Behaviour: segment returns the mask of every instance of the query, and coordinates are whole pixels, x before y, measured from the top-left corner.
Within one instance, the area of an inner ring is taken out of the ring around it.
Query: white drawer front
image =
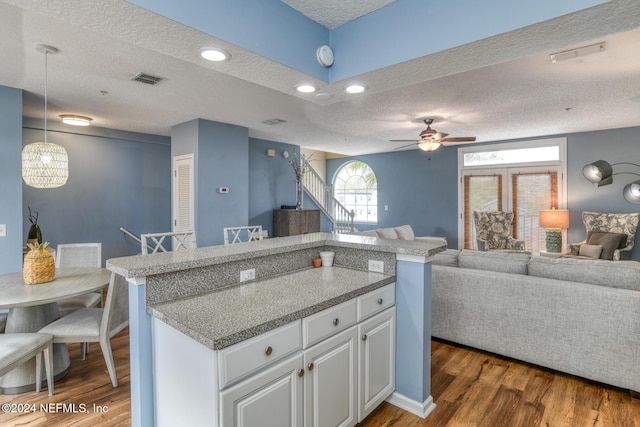
[[[377,289],[357,298],[358,314],[358,321],[361,321],[394,305],[395,305],[395,284],[392,283],[381,288]]]
[[[306,348],[322,340],[355,324],[357,316],[356,311],[356,300],[353,299],[336,306],[327,309],[303,319],[303,347]]]
[[[296,321],[219,351],[219,373],[220,377],[219,386],[221,390],[243,378],[301,349],[301,328],[300,321]]]

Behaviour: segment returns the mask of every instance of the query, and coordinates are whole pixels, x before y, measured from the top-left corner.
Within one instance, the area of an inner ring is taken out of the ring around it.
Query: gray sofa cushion
[[[457,267],[458,265],[458,256],[460,251],[456,249],[448,249],[444,251],[436,254],[433,259],[432,263],[435,265],[440,265],[444,266]]]
[[[491,251],[485,251],[462,250],[458,255],[458,266],[462,268],[468,268],[491,271],[526,275],[528,271],[528,265],[531,255],[527,252]]]
[[[534,276],[612,287],[640,291],[640,263],[633,261],[614,261],[567,258],[555,258],[532,256],[528,267],[529,275]]]

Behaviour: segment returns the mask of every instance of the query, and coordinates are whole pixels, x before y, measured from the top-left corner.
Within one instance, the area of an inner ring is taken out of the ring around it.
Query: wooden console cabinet
[[[275,209],[273,212],[273,237],[283,237],[318,232],[320,231],[320,210],[305,210],[283,209]]]

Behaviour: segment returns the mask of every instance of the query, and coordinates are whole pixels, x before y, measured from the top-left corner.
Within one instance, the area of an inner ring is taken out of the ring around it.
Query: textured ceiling
[[[49,121],[58,121],[58,114],[73,113],[94,117],[93,126],[169,136],[173,125],[199,118],[247,127],[251,137],[296,144],[304,147],[349,155],[390,151],[402,145],[388,140],[415,138],[424,127],[422,118],[435,117],[434,128],[454,136],[476,136],[479,142],[552,135],[640,125],[640,3],[636,0],[615,0],[576,13],[358,76],[370,88],[366,94],[346,96],[341,83],[318,82],[292,69],[122,1],[60,0],[45,3],[39,0],[0,0],[0,59],[0,85],[24,89],[24,116],[43,118],[44,56],[33,48],[33,43],[49,43],[61,51],[49,58]],[[549,62],[550,53],[605,40],[607,49],[602,53],[556,64]],[[207,63],[195,54],[202,46],[215,44],[232,52],[233,60],[222,64]],[[310,80],[331,96],[322,98],[294,93],[291,88],[302,79]],[[129,81],[139,71],[167,78],[160,85],[152,87]],[[261,122],[276,117],[287,122],[272,127]]]
[[[327,28],[332,29],[395,2],[397,0],[291,0],[281,0],[286,4],[302,13],[302,14],[315,21]]]

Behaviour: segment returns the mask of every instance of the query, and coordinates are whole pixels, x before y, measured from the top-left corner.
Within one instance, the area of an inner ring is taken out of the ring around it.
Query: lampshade
[[[612,166],[607,162],[603,160],[599,160],[584,166],[582,171],[585,178],[591,182],[597,187],[610,184],[613,182],[612,175]]]
[[[540,227],[545,228],[549,228],[568,229],[570,226],[570,218],[568,210],[562,210],[555,209],[551,210],[541,210],[539,213],[539,217]]]
[[[441,143],[436,141],[428,140],[423,140],[418,143],[419,148],[423,150],[424,151],[431,152],[437,149],[441,146]]]
[[[640,179],[625,186],[623,190],[623,195],[626,200],[631,203],[636,204],[640,204]]]
[[[65,148],[59,145],[47,142],[37,142],[26,145],[23,149],[22,154],[22,177],[27,185],[37,188],[54,188],[62,186],[66,183],[68,176],[68,156]]]

